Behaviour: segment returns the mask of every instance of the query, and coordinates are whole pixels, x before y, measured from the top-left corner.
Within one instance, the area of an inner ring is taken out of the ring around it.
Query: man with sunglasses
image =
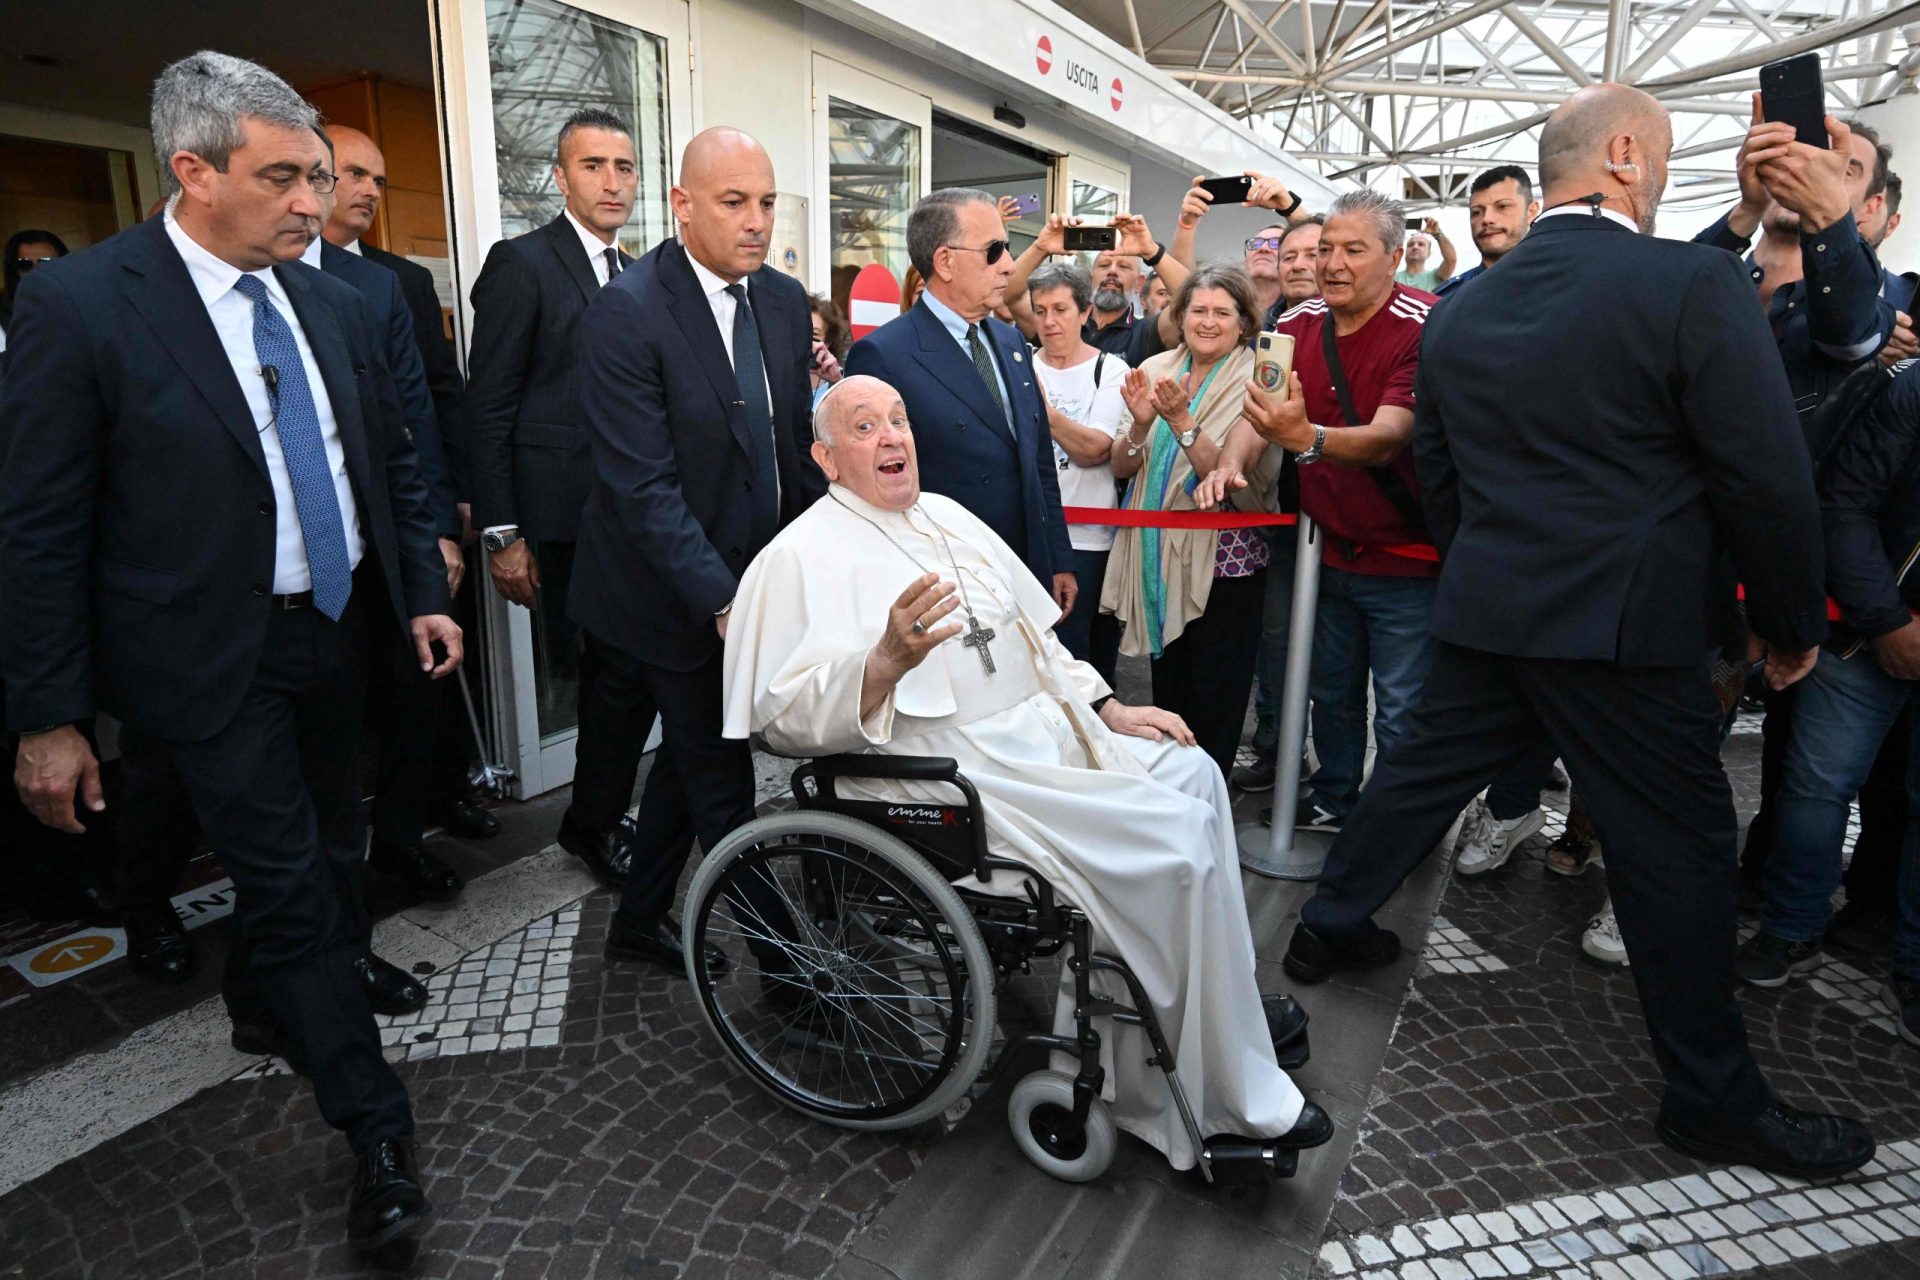
[[[0,261],[0,278],[4,278],[4,292],[0,294],[0,377],[5,373],[6,330],[10,324],[12,307],[22,277],[36,267],[67,255],[68,251],[63,241],[51,231],[24,228],[9,238]]]
[[[953,498],[994,530],[1050,590],[1064,615],[1073,611],[1078,589],[1067,527],[1064,521],[1045,403],[1034,378],[1027,346],[1016,329],[990,314],[1002,303],[1015,266],[993,196],[981,191],[956,187],[933,192],[918,202],[908,221],[909,257],[926,282],[926,290],[912,308],[854,345],[843,365],[847,373],[876,375],[900,391],[915,427],[923,488]]]

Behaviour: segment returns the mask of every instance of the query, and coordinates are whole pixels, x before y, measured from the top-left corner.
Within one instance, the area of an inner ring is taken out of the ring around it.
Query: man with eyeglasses
[[[354,927],[353,882],[367,847],[356,765],[371,635],[381,609],[410,637],[421,669],[445,676],[463,656],[427,496],[382,343],[353,288],[298,264],[332,183],[312,106],[262,66],[204,51],[165,68],[153,88],[151,135],[179,193],[164,218],[144,222],[29,280],[16,317],[14,365],[0,411],[7,460],[0,481],[0,614],[10,627],[4,662],[7,726],[20,735],[14,784],[41,823],[74,832],[104,809],[98,762],[79,727],[104,711],[119,720],[126,765],[175,773],[237,890],[235,935],[223,985],[236,1049],[279,1056],[311,1079],[322,1116],[350,1140],[357,1168],[347,1223],[354,1243],[374,1250],[418,1236],[430,1212],[417,1169],[407,1090],[385,1058],[358,964],[367,952]]]
[[[1015,268],[994,198],[981,190],[954,188],[932,192],[915,206],[908,221],[908,256],[927,284],[918,303],[853,346],[844,364],[847,373],[878,376],[900,392],[915,425],[923,488],[953,498],[993,529],[1049,588],[1063,615],[1073,612],[1078,592],[1068,531],[1064,521],[1045,402],[1036,384],[1027,347],[1016,328],[993,318]]]

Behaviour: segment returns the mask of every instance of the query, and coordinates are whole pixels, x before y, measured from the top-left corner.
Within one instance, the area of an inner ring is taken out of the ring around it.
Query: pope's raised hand
[[[960,623],[940,623],[961,604],[953,583],[940,580],[938,575],[930,572],[919,577],[898,597],[890,609],[887,627],[874,650],[875,655],[897,677],[918,666],[937,645],[961,632]]]

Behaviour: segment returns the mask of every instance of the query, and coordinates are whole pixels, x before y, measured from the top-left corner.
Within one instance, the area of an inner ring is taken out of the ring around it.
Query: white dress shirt
[[[276,548],[272,592],[290,595],[312,589],[304,540],[291,483],[272,409],[253,339],[253,303],[235,287],[242,272],[204,248],[182,229],[169,210],[164,224],[209,315],[251,413],[265,457],[275,502]],[[328,393],[304,330],[286,292],[271,269],[249,272],[264,284],[269,298],[293,334],[315,405],[324,448],[340,508],[350,566],[358,564],[366,551],[359,515],[346,468],[344,449]],[[312,250],[317,258],[318,240]]]
[[[360,241],[357,237],[356,239],[343,246],[344,250],[358,256],[364,256]]]
[[[567,209],[562,212],[578,236],[592,266],[598,283],[603,286],[609,282],[610,271],[605,252],[611,248],[617,250],[617,243],[609,244],[582,223]]]

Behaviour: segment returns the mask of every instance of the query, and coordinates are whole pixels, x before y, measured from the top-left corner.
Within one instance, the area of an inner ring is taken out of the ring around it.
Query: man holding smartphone
[[[1408,234],[1403,268],[1395,274],[1395,282],[1432,293],[1452,277],[1457,258],[1456,252],[1435,218],[1428,218],[1423,221],[1409,218],[1407,222]],[[1427,268],[1433,245],[1439,246],[1441,256],[1438,268]]]

